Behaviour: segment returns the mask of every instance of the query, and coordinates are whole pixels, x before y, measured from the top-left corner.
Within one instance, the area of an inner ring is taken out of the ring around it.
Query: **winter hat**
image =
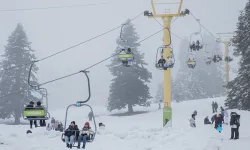
[[[39,102],[38,100],[37,105],[40,106],[41,104],[40,100]]]
[[[86,122],[85,125],[89,126],[89,122]]]

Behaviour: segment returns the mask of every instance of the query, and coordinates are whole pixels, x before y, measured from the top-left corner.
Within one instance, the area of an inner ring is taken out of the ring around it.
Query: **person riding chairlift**
[[[188,67],[194,69],[196,65],[196,62],[194,58],[193,59],[192,61],[189,57],[187,64],[188,62]]]
[[[196,45],[194,41],[193,41],[191,45],[189,46],[191,51],[195,51],[196,49]]]
[[[162,55],[160,60],[159,58],[157,65],[159,65],[156,67],[163,68],[165,63],[166,63],[166,61],[163,57]]]
[[[92,131],[90,126],[89,123],[90,122],[86,122],[84,126],[80,132],[80,136],[78,138],[78,144],[77,148],[80,149],[80,144],[82,139],[83,140],[83,144],[82,148],[85,149],[86,144],[87,140],[90,140],[91,139],[93,135],[93,131]]]
[[[131,66],[132,64],[132,62],[134,58],[133,57],[131,58],[124,58],[121,60],[123,65],[126,66]],[[131,50],[132,49],[128,48],[126,53],[125,49],[122,49],[121,53],[119,54],[132,54]]]
[[[199,40],[196,41],[196,46],[195,47],[198,52],[201,48],[202,50],[202,45],[201,45]]]

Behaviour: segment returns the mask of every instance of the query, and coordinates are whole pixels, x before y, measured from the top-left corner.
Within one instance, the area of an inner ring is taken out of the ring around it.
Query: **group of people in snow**
[[[36,104],[32,101],[30,101],[30,102],[25,108],[25,110],[35,110],[33,109],[40,110],[44,110],[43,106],[41,106],[41,102],[39,100],[36,105],[35,107],[34,104]],[[34,122],[35,127],[38,127],[37,122],[36,120],[30,120],[30,126],[31,130]],[[45,120],[39,120],[40,126],[42,127],[46,126],[46,124]],[[31,117],[26,117],[29,118]],[[34,118],[33,116],[32,118]]]
[[[54,117],[51,118],[51,123],[48,123],[47,127],[46,128],[47,131],[49,131],[53,130],[63,132],[63,126],[62,122],[59,121],[54,119]]]
[[[231,112],[230,116],[228,114],[229,114],[227,109],[225,110],[221,105],[220,109],[220,113],[217,113],[212,116],[210,121],[208,116],[205,117],[204,122],[205,126],[207,124],[215,124],[214,127],[218,132],[221,132],[222,130],[222,125],[224,124],[228,125],[229,123],[231,127],[231,135],[230,139],[239,139],[239,135],[240,119],[240,115],[235,112]],[[189,119],[190,125],[191,127],[195,128],[196,126],[195,118],[197,115],[197,111],[195,110],[191,116],[191,119]],[[217,102],[212,102],[212,107],[213,113],[217,112],[218,105]],[[229,122],[229,117],[230,117],[230,121]]]
[[[212,104],[212,111],[213,113],[217,113],[218,105],[218,103],[213,101]]]

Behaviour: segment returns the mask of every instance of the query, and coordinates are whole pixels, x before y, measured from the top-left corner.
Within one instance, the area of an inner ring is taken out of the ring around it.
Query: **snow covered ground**
[[[229,140],[230,134],[230,127],[225,125],[224,127],[223,134],[224,140],[221,142],[219,133],[214,129],[212,125],[204,125],[203,121],[206,116],[210,118],[212,114],[211,105],[211,101],[217,101],[219,105],[223,105],[223,98],[217,98],[213,99],[209,99],[188,101],[180,103],[173,103],[173,128],[162,128],[162,110],[158,110],[156,104],[149,108],[139,108],[135,107],[135,110],[144,111],[148,111],[141,114],[130,116],[112,116],[102,107],[93,107],[96,116],[97,123],[102,122],[106,125],[106,131],[97,135],[95,141],[92,143],[87,144],[86,149],[91,150],[154,150],[214,150],[219,146],[222,148],[219,150],[249,150],[250,134],[249,126],[250,122],[250,112],[238,111],[241,116],[240,139],[236,141],[234,140]],[[2,142],[5,144],[0,144],[0,150],[59,150],[67,149],[61,139],[61,133],[57,132],[52,132],[48,133],[42,128],[32,129],[33,134],[26,135],[26,131],[29,129],[29,125],[20,125],[16,126],[3,124],[0,124],[0,143]],[[76,124],[81,128],[86,120],[87,120],[88,108],[76,108],[74,109],[70,109],[68,117],[68,122],[75,120]],[[196,119],[197,128],[190,128],[188,120],[195,109],[199,112]],[[51,112],[51,115],[60,120],[64,120],[65,114],[65,110],[56,110]]]

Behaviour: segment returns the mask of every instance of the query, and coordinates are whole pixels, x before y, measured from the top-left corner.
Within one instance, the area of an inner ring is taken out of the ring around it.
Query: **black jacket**
[[[205,118],[204,120],[204,124],[211,124],[211,123],[208,118]]]
[[[220,117],[216,116],[215,117],[215,128],[217,128],[220,123],[221,126],[224,121],[223,116],[221,115],[218,116]]]
[[[26,106],[25,110],[30,110],[34,109],[34,106],[30,104]]]
[[[77,125],[72,126],[71,124],[68,128],[68,129],[65,130],[65,136],[71,137],[69,136],[76,135],[78,138],[79,134],[79,129]]]
[[[240,122],[239,118],[240,120],[240,115],[237,115],[239,114],[232,112],[234,113],[231,113],[230,125],[233,126],[231,125],[236,125],[238,128],[240,126]]]

